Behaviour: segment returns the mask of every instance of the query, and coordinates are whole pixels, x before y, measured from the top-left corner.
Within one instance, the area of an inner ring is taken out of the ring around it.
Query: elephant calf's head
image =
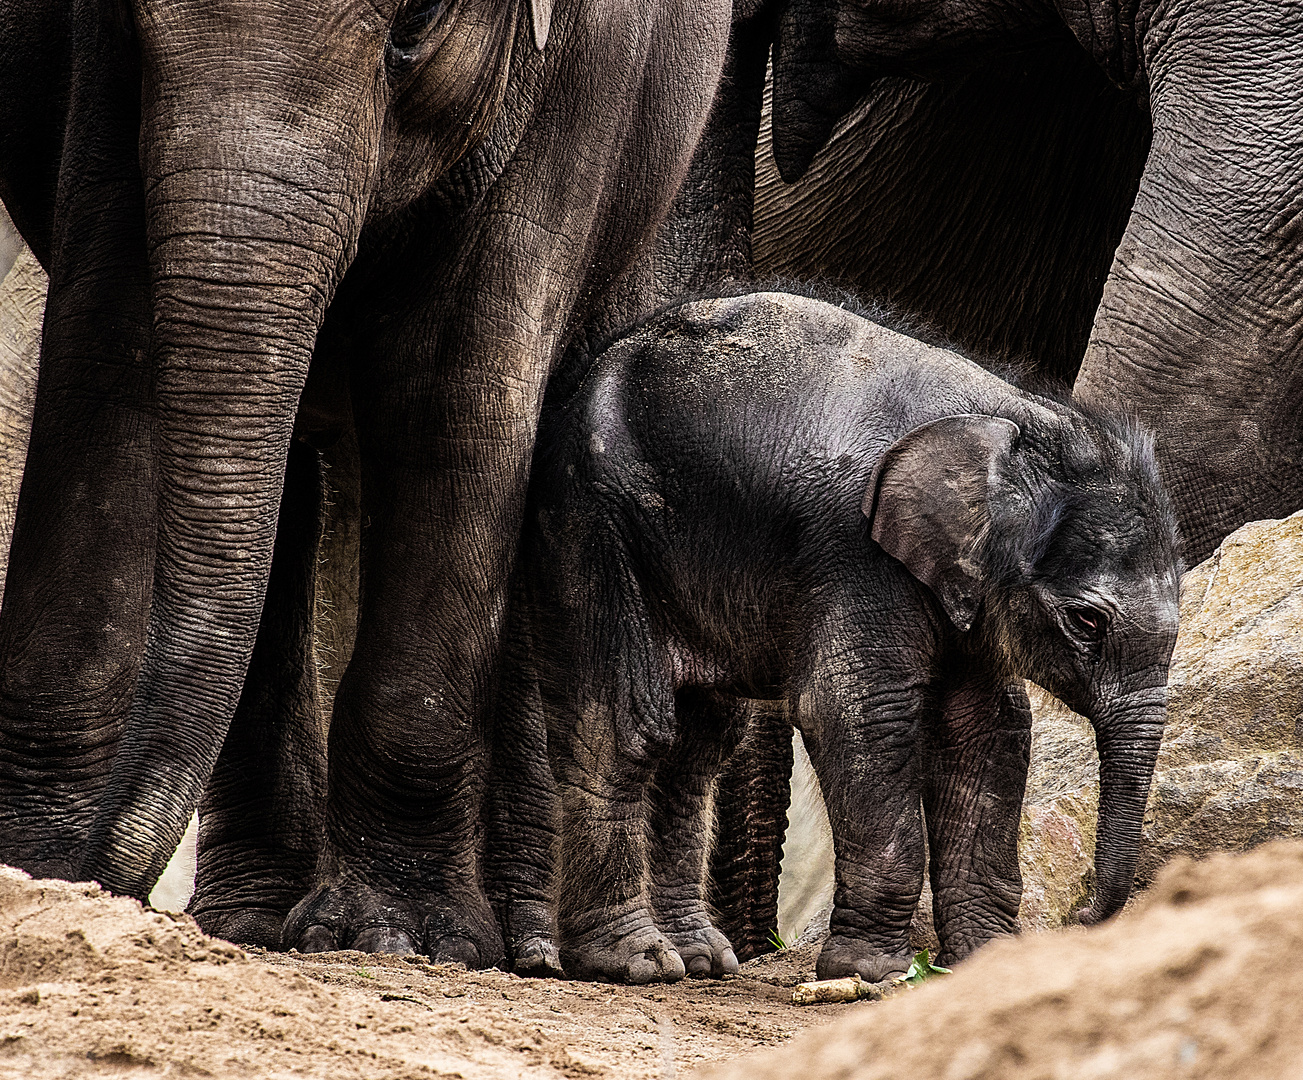
[[[1097,898],[1082,920],[1096,922],[1120,908],[1130,891],[1149,783],[1162,735],[1167,672],[1177,632],[1180,561],[1174,516],[1159,480],[1150,440],[1135,427],[1075,412],[1058,415],[1037,409],[1020,425],[1001,417],[969,415],[948,416],[910,431],[885,453],[863,500],[873,539],[934,593],[946,615],[974,650],[1045,687],[1092,720],[1101,756],[1101,803],[1096,858]]]

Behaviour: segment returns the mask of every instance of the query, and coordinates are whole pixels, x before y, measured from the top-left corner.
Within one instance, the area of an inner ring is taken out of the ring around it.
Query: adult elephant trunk
[[[157,550],[144,656],[122,743],[87,845],[80,873],[120,893],[145,897],[177,841],[215,761],[238,700],[259,624],[295,412],[325,309],[355,248],[377,166],[382,37],[373,28],[334,26],[328,53],[302,48],[302,26],[249,28],[221,1],[202,5],[137,5],[144,77],[141,134],[154,324],[152,346],[156,396]]]
[[[1206,558],[1221,537],[1248,519],[1286,515],[1298,508],[1303,470],[1303,432],[1298,405],[1303,388],[1303,103],[1303,37],[1297,3],[1232,2],[1164,4],[1152,23],[1138,29],[1136,83],[1147,82],[1153,123],[1151,151],[1126,233],[1117,251],[1075,389],[1076,399],[1095,406],[1124,400],[1156,434],[1164,477],[1177,509],[1189,560]]]
[[[1095,856],[1096,893],[1090,906],[1079,913],[1080,922],[1087,925],[1097,924],[1119,911],[1130,895],[1138,858],[1142,826],[1154,767],[1161,741],[1165,715],[1165,688],[1160,686],[1135,692],[1093,718],[1100,763],[1100,791]]]

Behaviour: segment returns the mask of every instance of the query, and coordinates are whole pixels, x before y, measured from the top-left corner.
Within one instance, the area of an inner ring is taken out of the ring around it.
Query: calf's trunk
[[[1094,721],[1100,764],[1100,797],[1094,861],[1096,881],[1095,896],[1090,906],[1079,913],[1080,922],[1089,926],[1105,920],[1121,909],[1130,895],[1138,859],[1144,815],[1153,771],[1161,741],[1165,715],[1165,687],[1160,687],[1137,692]]]

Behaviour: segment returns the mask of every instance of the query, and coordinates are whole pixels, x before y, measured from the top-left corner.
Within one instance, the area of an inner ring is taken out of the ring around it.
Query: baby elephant
[[[1163,729],[1166,673],[1177,629],[1178,538],[1148,440],[1131,426],[1024,393],[953,352],[923,344],[838,307],[792,294],[762,293],[687,303],[634,330],[600,356],[577,394],[546,419],[536,463],[521,571],[562,819],[557,905],[560,958],[570,976],[638,982],[736,970],[730,943],[712,926],[704,892],[714,778],[741,735],[739,698],[785,699],[803,735],[828,804],[836,853],[835,908],[817,974],[881,980],[907,970],[910,920],[921,892],[927,845],[942,963],[952,963],[1014,926],[1022,889],[1016,847],[1031,735],[1023,677],[1040,683],[1094,723],[1102,766],[1095,899],[1080,919],[1095,923],[1120,909],[1131,888],[1149,782]]]

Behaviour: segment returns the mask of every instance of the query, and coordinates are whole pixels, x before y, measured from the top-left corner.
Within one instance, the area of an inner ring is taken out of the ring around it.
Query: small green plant
[[[776,928],[770,928],[767,939],[769,944],[777,951],[781,951],[787,948],[785,943],[779,934]]]
[[[934,977],[951,973],[951,969],[932,965],[929,950],[925,948],[920,950],[915,954],[905,975],[895,981],[910,986],[914,986]]]
[[[364,967],[360,967],[355,970],[354,974],[363,978],[370,979],[374,979],[375,977],[373,973]]]

